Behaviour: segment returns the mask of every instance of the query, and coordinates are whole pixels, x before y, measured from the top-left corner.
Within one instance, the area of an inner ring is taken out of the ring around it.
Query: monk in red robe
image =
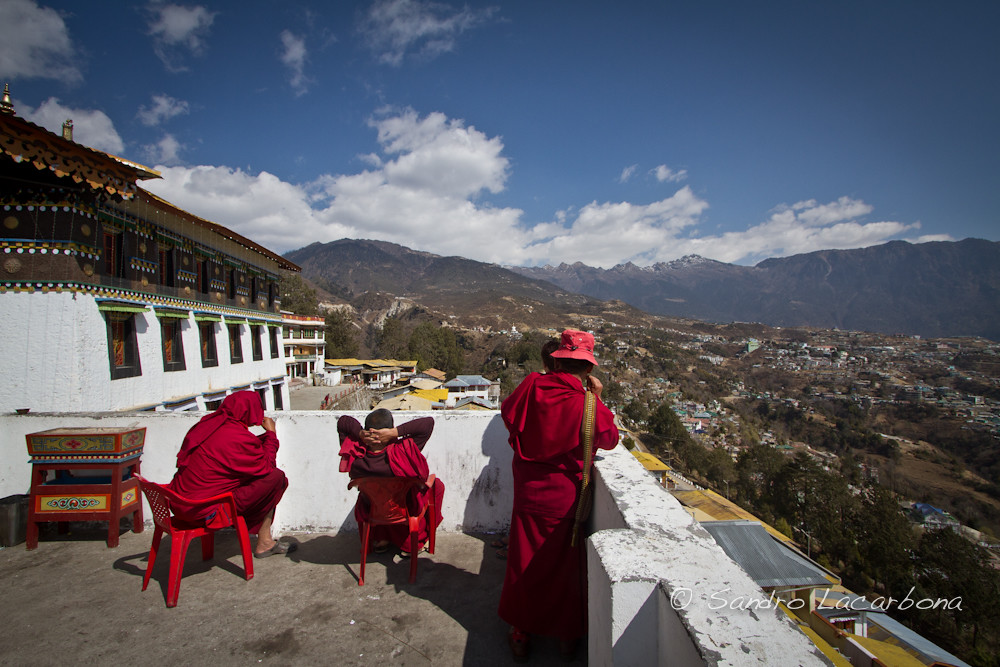
[[[340,472],[348,472],[352,479],[371,476],[386,477],[416,477],[426,480],[430,470],[422,450],[433,432],[434,420],[430,417],[418,418],[395,427],[392,414],[388,409],[377,409],[367,416],[364,429],[355,418],[344,415],[338,421],[338,432],[341,444]],[[410,550],[408,526],[401,525],[373,526],[371,535],[376,553],[382,553],[391,542],[406,556]],[[416,493],[411,499],[411,513],[417,513],[425,507],[433,495],[436,510],[435,525],[440,525],[442,518],[441,510],[445,484],[436,478],[432,486]],[[369,510],[364,499],[359,496],[355,506],[355,517],[359,524],[368,517]],[[426,516],[421,516],[418,525],[418,548],[422,549],[428,537]]]
[[[619,439],[613,413],[600,401],[602,382],[589,374],[597,363],[593,355],[594,337],[582,331],[568,330],[562,333],[559,348],[552,353],[556,372],[545,374],[531,373],[501,405],[501,416],[509,432],[509,442],[513,449],[514,496],[506,574],[498,614],[511,625],[509,642],[515,661],[527,660],[530,634],[554,636],[560,640],[560,653],[570,659],[586,629],[586,575],[582,535],[572,540],[584,464],[581,432],[587,390],[596,395],[593,449],[612,449]]]
[[[294,551],[295,545],[276,541],[272,536],[271,529],[275,509],[288,485],[285,474],[276,465],[276,456],[279,446],[274,420],[265,416],[260,397],[253,391],[241,391],[227,396],[218,409],[202,418],[186,435],[177,457],[177,471],[169,486],[177,493],[193,500],[208,498],[226,492],[233,492],[238,514],[244,517],[250,533],[258,535],[253,555],[258,558]],[[183,507],[176,508],[179,514],[190,521],[205,521],[210,527],[223,507],[199,508],[187,517]],[[265,432],[258,437],[248,427],[262,425]]]

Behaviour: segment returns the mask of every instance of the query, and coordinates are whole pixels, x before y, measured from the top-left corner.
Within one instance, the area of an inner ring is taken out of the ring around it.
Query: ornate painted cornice
[[[49,171],[59,177],[69,177],[76,183],[88,185],[92,190],[104,191],[111,195],[127,198],[134,197],[137,188],[136,181],[159,177],[159,173],[125,161],[66,139],[41,127],[8,113],[0,113],[0,153],[19,163],[27,163],[42,171]]]

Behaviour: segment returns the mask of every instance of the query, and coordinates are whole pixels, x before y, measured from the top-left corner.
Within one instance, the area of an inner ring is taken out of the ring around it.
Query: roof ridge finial
[[[14,108],[12,104],[9,92],[9,84],[5,82],[2,100],[0,100],[0,113],[11,115],[16,115]]]

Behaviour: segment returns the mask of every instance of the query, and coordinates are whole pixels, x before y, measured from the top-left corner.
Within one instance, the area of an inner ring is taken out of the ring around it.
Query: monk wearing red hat
[[[179,494],[193,500],[199,500],[227,492],[233,492],[238,514],[244,517],[250,533],[258,535],[253,555],[257,558],[293,551],[297,545],[277,541],[272,537],[271,528],[275,509],[288,485],[285,473],[276,466],[276,457],[279,445],[274,420],[265,416],[260,396],[250,390],[227,395],[218,409],[202,418],[186,435],[177,457],[177,471],[169,487]],[[218,511],[224,511],[224,506],[206,509],[186,519],[206,522],[211,527]],[[257,436],[248,427],[262,425],[265,433]],[[183,516],[184,512],[182,507],[176,509]]]
[[[594,339],[590,333],[574,330],[563,331],[558,349],[552,353],[556,372],[530,374],[501,405],[501,416],[508,429],[513,458],[514,496],[506,574],[498,614],[512,626],[508,638],[515,662],[527,660],[529,649],[528,634],[554,636],[560,640],[560,651],[565,659],[573,658],[579,640],[586,632],[586,575],[582,534],[577,535],[582,514],[580,498],[585,466],[592,466],[592,456],[586,461],[583,432],[588,393],[593,394],[592,450],[613,448],[619,440],[613,413],[599,400],[603,385],[590,374],[597,362],[593,355]]]

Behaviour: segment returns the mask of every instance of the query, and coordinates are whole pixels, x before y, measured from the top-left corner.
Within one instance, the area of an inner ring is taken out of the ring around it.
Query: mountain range
[[[652,325],[657,318],[619,301],[598,299],[560,288],[548,282],[524,276],[501,266],[457,257],[443,257],[383,241],[343,239],[323,244],[317,242],[284,255],[302,268],[302,276],[320,291],[326,301],[350,303],[364,320],[405,311],[412,314],[424,313],[467,329],[481,328],[491,330],[509,329],[513,324],[519,328],[562,328],[582,318],[592,317],[627,324]],[[393,306],[393,300],[409,302],[402,306]]]
[[[423,306],[443,309],[457,316],[483,321],[532,314],[525,324],[537,325],[569,311],[597,315],[609,308],[640,320],[643,314],[718,322],[759,322],[770,326],[830,328],[939,337],[979,336],[1000,342],[1000,243],[978,239],[912,244],[901,240],[855,250],[826,250],[763,261],[754,266],[740,266],[694,256],[641,268],[629,262],[606,270],[578,263],[539,267],[503,267],[457,257],[443,257],[384,242],[345,239],[325,244],[316,243],[285,255],[303,268],[303,276],[318,286],[346,300],[365,292],[378,291],[417,299]]]

